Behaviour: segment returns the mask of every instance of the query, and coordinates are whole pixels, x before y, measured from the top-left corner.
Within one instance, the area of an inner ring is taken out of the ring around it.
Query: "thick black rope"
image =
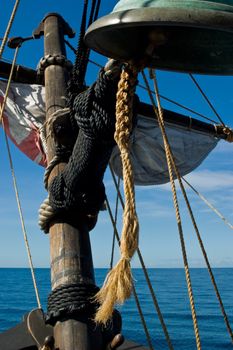
[[[67,319],[71,317],[76,318],[86,316],[84,317],[89,317],[93,316],[98,306],[94,301],[93,303],[93,298],[99,289],[96,285],[91,284],[75,283],[77,284],[64,285],[60,286],[52,291],[49,295],[48,300],[47,308],[46,323],[50,324],[54,326],[58,320],[61,321]]]
[[[117,80],[114,81],[105,75],[102,69],[96,82],[87,90],[75,98],[74,104],[75,118],[80,129],[72,154],[67,165],[63,171],[53,179],[49,187],[49,202],[55,212],[63,214],[63,217],[70,212],[86,216],[90,215],[95,216],[101,208],[105,199],[105,191],[103,183],[103,178],[114,144],[115,116],[115,109],[117,86]]]

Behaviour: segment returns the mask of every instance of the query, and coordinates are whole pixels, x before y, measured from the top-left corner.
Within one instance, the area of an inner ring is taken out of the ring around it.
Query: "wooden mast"
[[[68,285],[74,283],[85,283],[94,284],[95,282],[88,228],[84,225],[78,229],[68,224],[58,222],[50,226],[50,246],[51,268],[51,276],[52,290],[62,285]],[[93,350],[102,348],[102,339],[100,331],[92,326],[87,322],[81,322],[71,319],[62,322],[58,321],[54,327],[55,346],[61,350]],[[34,33],[38,37],[44,34],[44,39],[45,57],[57,57],[66,55],[64,41],[64,35],[73,36],[73,32],[61,16],[57,14],[51,13],[46,16],[40,26]],[[52,114],[57,110],[65,107],[65,101],[67,77],[67,72],[65,67],[58,64],[54,64],[52,59],[45,66],[45,72],[46,110],[46,120],[49,120]],[[54,140],[49,136],[48,143],[48,159],[50,162],[54,155]],[[50,180],[62,170],[65,164],[60,164],[53,169]]]

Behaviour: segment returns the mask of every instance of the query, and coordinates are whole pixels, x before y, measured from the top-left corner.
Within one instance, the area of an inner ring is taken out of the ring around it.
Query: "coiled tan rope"
[[[194,329],[196,341],[197,350],[201,350],[201,344],[200,339],[197,319],[192,288],[188,262],[185,244],[182,225],[180,214],[178,201],[174,179],[173,173],[172,166],[175,162],[170,147],[166,133],[163,116],[163,112],[161,106],[156,78],[154,72],[151,72],[154,83],[155,90],[157,101],[158,107],[156,107],[153,96],[149,91],[149,85],[146,76],[144,72],[142,72],[144,80],[148,89],[149,95],[156,114],[157,116],[159,125],[161,130],[165,148],[165,152],[167,160],[169,174],[172,191],[175,210],[180,240],[184,264],[185,273],[189,297]]]
[[[12,78],[13,73],[17,57],[19,47],[17,47],[14,56],[10,73],[7,85],[3,102],[1,107],[0,114],[0,122],[2,122],[2,125],[4,133],[5,139],[8,155],[10,166],[13,182],[15,193],[18,208],[21,224],[24,239],[28,257],[33,283],[37,301],[38,307],[39,308],[41,308],[41,304],[37,285],[34,270],[31,254],[25,226],[19,194],[13,163],[8,140],[6,133],[4,124],[3,113],[5,108],[8,95]]]
[[[123,303],[126,299],[130,297],[132,289],[132,276],[131,272],[130,261],[134,253],[138,246],[138,235],[139,227],[136,212],[135,202],[134,183],[132,167],[130,157],[129,142],[132,125],[132,112],[134,92],[137,79],[138,70],[131,66],[127,66],[122,72],[118,87],[116,107],[116,124],[115,139],[120,150],[121,154],[123,173],[125,200],[125,207],[123,217],[123,224],[120,248],[121,255],[120,259],[116,265],[108,274],[103,286],[96,296],[96,300],[101,304],[95,317],[96,322],[106,323],[112,314],[113,308],[115,303]]]
[[[10,18],[4,35],[0,48],[0,58],[1,60],[2,56],[6,43],[8,39],[9,34],[14,20],[17,10],[20,0],[16,0],[14,7],[12,11],[11,17]]]

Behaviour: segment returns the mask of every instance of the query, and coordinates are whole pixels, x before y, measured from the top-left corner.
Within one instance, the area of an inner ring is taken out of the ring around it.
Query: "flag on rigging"
[[[3,115],[5,129],[8,136],[19,149],[31,159],[42,166],[46,166],[46,157],[40,137],[40,131],[45,119],[45,95],[44,88],[40,85],[32,85],[16,83],[12,83],[9,92],[5,109]],[[0,80],[0,105],[2,102],[5,94],[6,82]]]

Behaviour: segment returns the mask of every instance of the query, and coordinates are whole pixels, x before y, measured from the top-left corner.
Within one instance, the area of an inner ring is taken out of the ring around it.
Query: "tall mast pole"
[[[77,283],[95,284],[94,274],[91,250],[88,230],[85,224],[78,229],[66,223],[53,223],[50,228],[50,252],[51,276],[52,290],[61,286]],[[73,32],[61,16],[57,14],[51,13],[46,16],[40,26],[34,33],[37,37],[44,36],[45,61],[47,57],[44,74],[45,80],[46,116],[46,121],[50,120],[53,113],[60,109],[65,107],[65,102],[67,78],[68,75],[65,66],[59,64],[59,57],[66,56],[64,41],[64,35],[73,36]],[[102,339],[99,329],[92,326],[90,321],[80,321],[73,319],[55,322],[54,330],[55,346],[61,350],[100,350],[102,347]],[[49,136],[47,141],[48,151],[48,162],[54,157],[54,140]],[[60,164],[54,168],[50,177],[50,181],[55,176],[64,168],[64,164]]]

